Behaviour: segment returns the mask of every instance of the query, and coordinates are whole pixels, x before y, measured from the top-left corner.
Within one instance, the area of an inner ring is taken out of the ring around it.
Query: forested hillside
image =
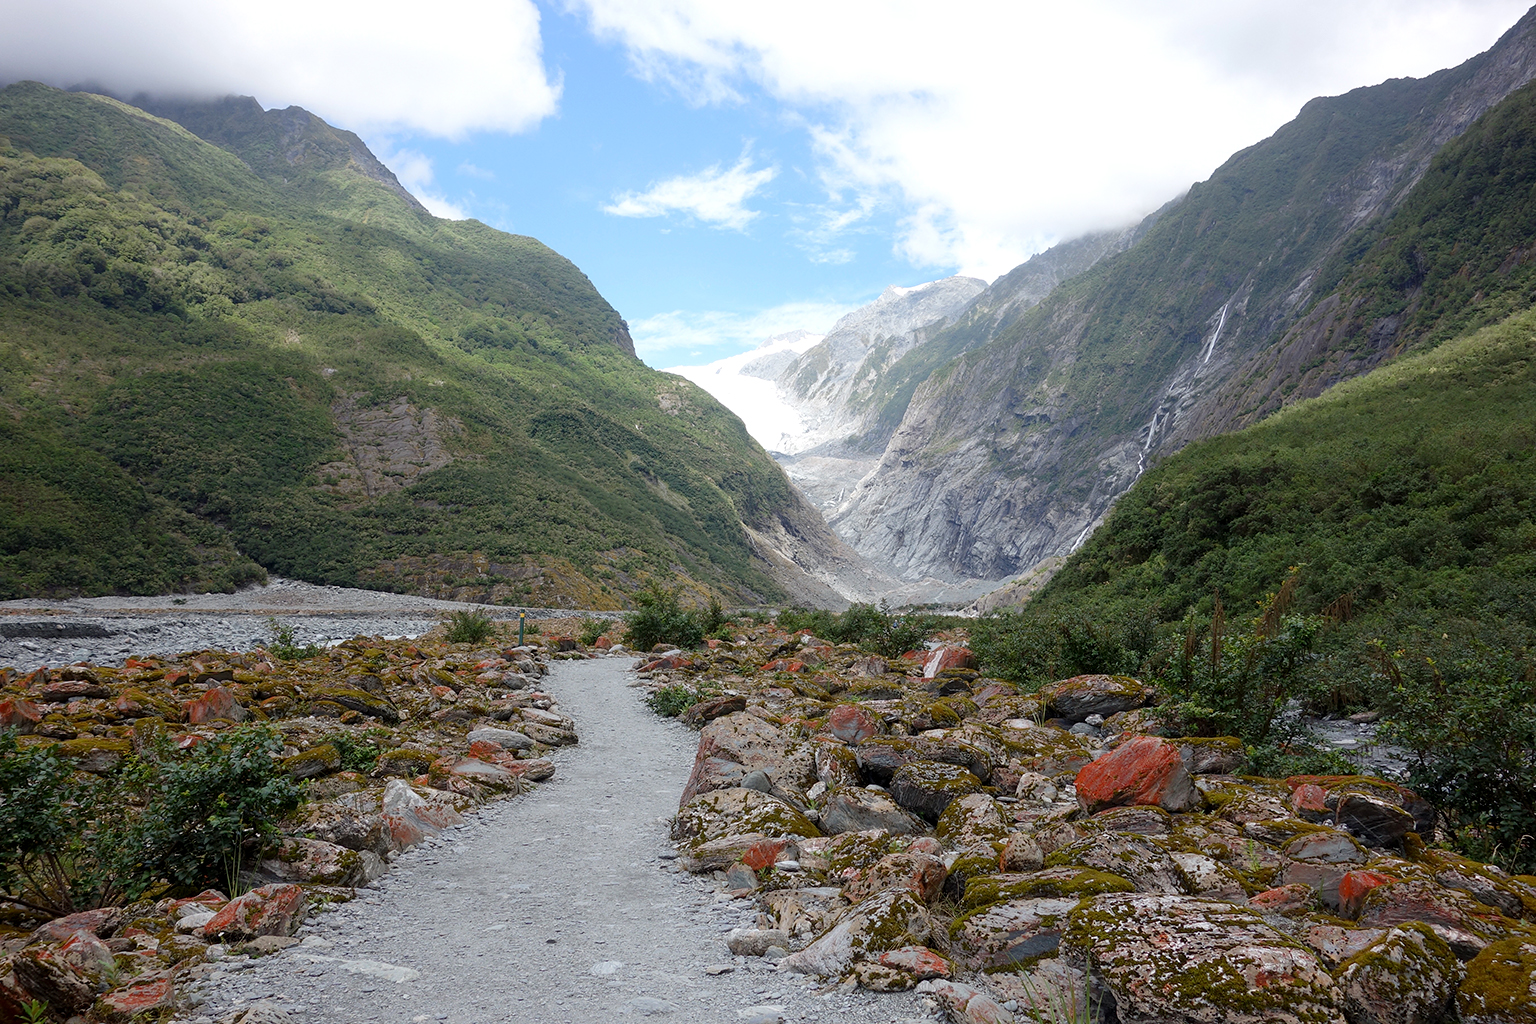
[[[574,265],[533,239],[428,216],[355,138],[298,109],[264,112],[251,100],[170,110],[230,146],[228,150],[117,100],[25,83],[0,91],[0,463],[0,596],[228,588],[272,572],[309,580],[494,600],[617,606],[650,578],[739,600],[832,596],[760,541],[785,531],[802,536],[801,560],[839,556],[835,540],[730,412],[688,382],[652,371],[635,360],[625,324]]]

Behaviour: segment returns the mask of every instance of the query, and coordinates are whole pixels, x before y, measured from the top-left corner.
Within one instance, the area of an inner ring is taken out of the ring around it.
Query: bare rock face
[[[363,395],[347,395],[335,402],[332,412],[347,458],[318,467],[321,488],[343,496],[370,498],[396,491],[414,482],[421,475],[449,464],[453,458],[446,444],[447,438],[462,433],[462,424],[433,410],[417,408],[403,396],[384,406],[361,408],[359,402]]]

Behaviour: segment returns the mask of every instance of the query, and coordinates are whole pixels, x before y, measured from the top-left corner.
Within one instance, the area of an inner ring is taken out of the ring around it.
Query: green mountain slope
[[[1348,594],[1355,614],[1386,614],[1409,618],[1536,622],[1536,310],[1346,382],[1237,433],[1197,442],[1151,470],[1120,500],[1110,517],[1035,600],[1039,609],[1149,610],[1161,621],[1177,620],[1192,610],[1208,615],[1217,590],[1230,608],[1251,608],[1298,566],[1297,609],[1316,613]]]
[[[8,435],[0,465],[0,595],[228,587],[270,571],[305,579],[498,600],[616,606],[651,577],[741,600],[780,598],[795,572],[771,566],[756,536],[801,534],[812,557],[837,545],[738,420],[696,387],[638,364],[623,321],[573,265],[535,240],[427,216],[356,139],[299,110],[264,112],[246,100],[175,111],[235,149],[215,147],[181,126],[115,100],[24,83],[0,91],[0,428]]]

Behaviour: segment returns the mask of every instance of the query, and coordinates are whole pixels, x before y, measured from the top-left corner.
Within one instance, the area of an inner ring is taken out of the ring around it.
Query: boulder
[[[1536,938],[1518,938],[1491,943],[1469,963],[1457,996],[1457,1006],[1462,1024],[1533,1024],[1536,1020]]]
[[[1084,721],[1091,713],[1107,718],[1117,713],[1141,708],[1153,702],[1158,694],[1156,690],[1128,676],[1092,674],[1078,676],[1052,683],[1037,692],[1036,697],[1045,703],[1049,714],[1076,723]]]
[[[1079,897],[1015,899],[989,905],[956,919],[950,930],[957,961],[969,969],[978,971],[1008,966],[1055,954],[1069,914],[1080,902]]]
[[[340,754],[334,744],[322,743],[302,752],[282,759],[278,764],[296,782],[320,777],[338,770],[343,766]]]
[[[1249,905],[1262,913],[1288,917],[1303,917],[1317,911],[1321,905],[1318,891],[1311,886],[1301,883],[1288,883],[1260,892],[1248,898]]]
[[[954,669],[976,669],[978,664],[974,655],[969,649],[957,647],[941,647],[929,652],[924,662],[922,676],[926,679],[932,679],[947,671]]]
[[[106,907],[83,911],[53,919],[38,927],[31,935],[32,941],[61,941],[80,931],[88,932],[100,938],[110,938],[121,925],[123,918],[122,908]]]
[[[345,687],[328,686],[317,688],[310,693],[312,709],[318,714],[329,714],[338,717],[346,710],[356,711],[366,717],[378,719],[392,725],[400,722],[399,712],[387,698],[364,690]]]
[[[1044,864],[1044,854],[1038,842],[1032,834],[1022,833],[1010,834],[999,857],[999,865],[1004,872],[1031,872],[1041,870]]]
[[[1368,847],[1401,847],[1404,836],[1417,828],[1414,817],[1397,804],[1377,796],[1360,793],[1349,793],[1340,798],[1335,808],[1335,820],[1338,826],[1359,837]]]
[[[903,807],[931,823],[935,823],[953,800],[973,793],[982,787],[981,781],[967,769],[958,765],[927,761],[914,761],[904,765],[893,774],[889,787],[892,798]]]
[[[207,690],[202,697],[186,703],[186,715],[188,723],[195,725],[203,724],[220,719],[238,723],[246,719],[248,712],[238,701],[232,692],[222,686],[214,686]]]
[[[869,898],[845,911],[833,926],[802,950],[785,958],[780,964],[784,969],[827,977],[840,976],[854,960],[871,959],[883,952],[909,946],[926,944],[932,932],[932,923],[924,904],[907,888],[895,888]]]
[[[1514,924],[1461,892],[1445,889],[1427,880],[1409,879],[1375,886],[1364,896],[1358,923],[1363,927],[1386,927],[1417,921],[1425,923],[1463,959],[1471,959],[1490,943],[1508,937],[1508,927]]]
[[[725,940],[732,955],[761,957],[773,946],[787,948],[790,940],[788,933],[779,929],[733,928]]]
[[[1348,871],[1338,882],[1338,914],[1349,919],[1356,919],[1360,915],[1365,898],[1371,890],[1381,885],[1399,881],[1399,879],[1381,872],[1369,870]]]
[[[275,883],[253,889],[226,904],[203,929],[205,936],[230,940],[248,940],[264,935],[291,936],[302,922],[308,901],[302,888],[295,884]]]
[[[925,853],[903,852],[884,856],[845,888],[843,893],[851,902],[859,902],[875,894],[897,887],[909,889],[925,904],[931,903],[942,890],[947,873],[943,861],[936,857]]]
[[[827,715],[827,728],[830,734],[842,742],[851,745],[856,745],[878,734],[880,730],[880,722],[864,708],[853,704],[842,704],[833,708]]]
[[[21,735],[30,734],[42,719],[42,713],[33,702],[20,698],[0,701],[0,730],[12,730]]]
[[[166,1010],[174,1005],[175,989],[173,980],[167,976],[134,982],[105,995],[96,1003],[97,1014],[113,1024],[125,1024],[129,1021],[151,1019],[156,1012]]]
[[[750,770],[763,769],[787,784],[803,788],[815,779],[813,753],[807,745],[794,740],[781,730],[756,716],[743,711],[724,715],[710,722],[701,729],[694,771],[683,791],[680,806],[685,805],[700,793],[707,792],[711,780],[704,766],[712,759],[733,762]]]
[[[1181,876],[1183,891],[1196,896],[1241,904],[1247,902],[1246,891],[1240,878],[1227,866],[1212,858],[1201,854],[1173,850],[1168,853]]]
[[[1190,774],[1241,774],[1248,765],[1246,749],[1241,740],[1234,737],[1194,738],[1189,737],[1172,740]]]
[[[54,948],[33,946],[13,954],[0,963],[0,978],[13,973],[17,985],[28,998],[42,1001],[59,1016],[82,1012],[91,1006],[96,996],[88,978],[66,960]]]
[[[696,703],[685,710],[679,717],[683,723],[696,728],[723,716],[746,710],[746,697],[742,695],[725,695]]]
[[[1085,813],[1091,814],[1108,807],[1130,805],[1156,805],[1176,814],[1199,806],[1200,796],[1176,747],[1166,741],[1152,737],[1135,737],[1104,756],[1084,766],[1077,774],[1076,785],[1079,804]]]
[[[919,761],[947,763],[963,767],[983,781],[990,779],[993,768],[992,759],[984,750],[968,743],[928,736],[904,737],[878,736],[864,741],[855,748],[855,755],[860,772],[871,781],[883,785],[888,784],[896,771],[906,764]]]
[[[440,830],[463,820],[457,802],[449,795],[424,787],[415,787],[401,779],[390,779],[385,787],[381,802],[381,816],[389,848],[393,850],[403,850],[418,844],[427,836],[437,834]]]
[[[77,769],[95,774],[107,774],[118,768],[132,753],[132,744],[126,740],[110,739],[94,736],[85,736],[57,743],[52,751],[61,757],[73,760]]]
[[[371,850],[359,851],[321,840],[301,837],[284,837],[273,855],[262,859],[257,868],[262,875],[277,881],[353,887],[366,884],[384,873],[384,861]]]
[[[1345,962],[1335,973],[1351,1024],[1437,1024],[1448,1017],[1464,973],[1461,965],[1446,943],[1425,925],[1417,923],[1394,927],[1386,935]]]
[[[1005,1009],[990,995],[963,983],[940,979],[922,981],[917,987],[917,992],[930,994],[938,1000],[950,1020],[963,1024],[1014,1024],[1015,1018],[1011,1012]]]
[[[524,733],[512,730],[490,727],[480,727],[470,731],[466,738],[471,744],[483,741],[493,743],[502,749],[518,751],[533,749],[534,741]]]
[[[1091,963],[1096,976],[1112,995],[1121,1022],[1199,1022],[1212,1024],[1344,1024],[1342,992],[1314,954],[1264,922],[1255,911],[1219,901],[1160,894],[1109,894],[1088,899],[1071,912],[1061,941],[1064,956],[1077,965]]]
[[[1184,892],[1185,884],[1183,873],[1163,845],[1153,838],[1134,835],[1109,833],[1090,836],[1055,851],[1045,860],[1049,867],[1078,865],[1127,878],[1141,893],[1179,894]]]
[[[947,959],[925,946],[908,946],[881,953],[876,960],[882,965],[906,972],[919,980],[934,978],[949,978],[953,972],[953,966]]]
[[[704,873],[723,870],[742,860],[747,853],[768,838],[759,833],[750,833],[742,835],[729,835],[699,844],[691,849],[688,855],[679,859],[679,864],[692,873]]]
[[[899,806],[886,792],[857,788],[829,789],[821,810],[821,826],[829,835],[878,829],[897,834],[920,835],[927,831],[927,823]]]
[[[820,836],[823,832],[801,812],[786,802],[770,794],[743,788],[728,788],[700,794],[688,802],[674,819],[670,835],[676,841],[684,841],[694,846],[730,835],[758,833],[766,837],[794,836],[803,837]]]
[[[1136,891],[1134,885],[1123,877],[1089,868],[1077,867],[1055,867],[1027,873],[1003,873],[975,876],[966,881],[961,907],[971,910],[1010,900],[1024,900],[1046,898],[1068,898],[1075,901],[1099,894]]]
[[[939,818],[936,828],[937,837],[952,849],[966,849],[1005,841],[1008,836],[1008,819],[1003,806],[990,796],[983,793],[972,793],[951,802]]]

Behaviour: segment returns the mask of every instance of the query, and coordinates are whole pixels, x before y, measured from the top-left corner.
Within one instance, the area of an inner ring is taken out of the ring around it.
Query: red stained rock
[[[1293,791],[1291,805],[1298,815],[1311,820],[1317,820],[1328,815],[1330,811],[1325,802],[1327,791],[1317,784],[1307,783],[1299,786]]]
[[[201,698],[185,703],[187,719],[190,724],[198,725],[221,719],[237,723],[245,720],[247,713],[230,691],[222,687],[211,687]]]
[[[1471,959],[1491,942],[1507,937],[1506,926],[1513,923],[1459,891],[1445,889],[1426,880],[1407,880],[1376,885],[1365,894],[1359,919],[1361,927],[1385,927],[1415,921],[1425,922],[1462,958]]]
[[[926,904],[932,902],[942,889],[947,873],[942,860],[929,854],[907,852],[885,855],[844,890],[844,894],[851,902],[858,902],[870,896],[894,887],[901,887],[910,891]]]
[[[1075,779],[1079,803],[1086,813],[1094,813],[1107,807],[1133,805],[1156,805],[1175,813],[1189,810],[1199,804],[1200,797],[1176,747],[1154,737],[1136,737],[1081,769]]]
[[[1365,898],[1371,890],[1379,886],[1398,881],[1392,876],[1370,870],[1350,871],[1342,877],[1339,883],[1340,915],[1352,919],[1359,916]]]
[[[755,872],[760,872],[774,865],[789,842],[782,838],[763,839],[747,848],[740,861]]]
[[[866,710],[856,705],[844,704],[833,708],[827,717],[828,728],[833,736],[845,743],[855,745],[879,733],[879,722]]]
[[[210,938],[219,937],[241,940],[266,935],[290,936],[302,922],[307,900],[302,888],[295,884],[278,883],[259,887],[233,900],[216,913],[213,919],[204,926],[203,933]]]
[[[42,714],[34,703],[25,699],[19,699],[0,701],[0,729],[10,729],[22,734],[30,734],[42,718]]]
[[[1318,909],[1319,901],[1317,892],[1309,885],[1293,883],[1284,885],[1258,893],[1248,899],[1249,905],[1263,913],[1291,917],[1303,916]]]
[[[952,974],[953,968],[950,962],[927,947],[921,946],[909,946],[879,954],[878,962],[887,967],[907,972],[920,980],[935,978],[949,978]]]
[[[72,700],[92,698],[102,698],[111,696],[111,692],[108,688],[97,683],[78,680],[56,682],[45,685],[34,695],[34,701],[41,703],[66,703]]]
[[[791,659],[777,659],[764,665],[762,670],[766,672],[785,672],[796,673],[808,671],[808,667],[803,661]]]
[[[505,758],[505,750],[499,744],[486,740],[476,740],[469,745],[468,752],[469,757],[494,763]]]
[[[973,653],[968,648],[941,647],[929,653],[923,667],[923,678],[933,678],[947,669],[976,669],[978,664]]]
[[[33,940],[45,940],[58,941],[66,939],[78,931],[85,931],[105,939],[113,935],[122,922],[123,914],[119,908],[102,908],[85,911],[54,919],[37,928],[32,934]]]
[[[107,994],[99,1000],[98,1006],[105,1011],[109,1021],[127,1021],[146,1013],[170,1007],[174,1000],[174,985],[170,978],[162,977],[136,983]]]

